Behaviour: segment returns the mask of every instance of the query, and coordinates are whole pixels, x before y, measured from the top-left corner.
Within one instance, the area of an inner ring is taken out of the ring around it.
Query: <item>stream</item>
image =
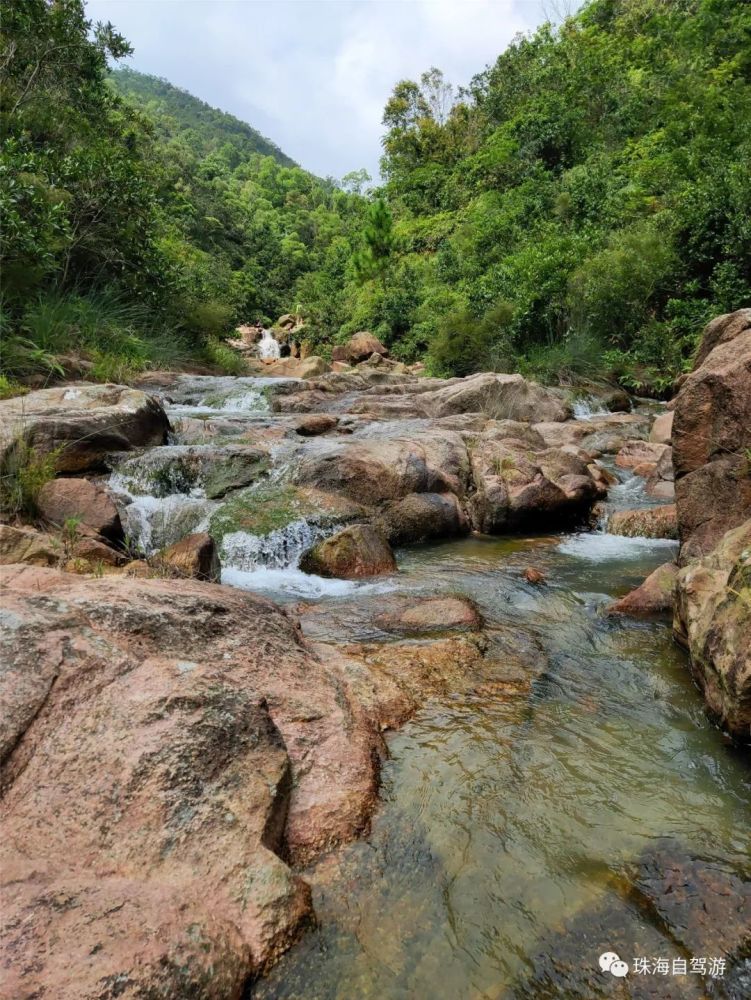
[[[231,531],[221,543],[222,581],[295,605],[304,599],[303,631],[327,643],[375,638],[368,611],[382,591],[465,594],[477,603],[489,628],[512,628],[536,643],[546,658],[524,697],[507,697],[491,689],[430,701],[401,730],[387,737],[389,756],[382,770],[382,801],[367,836],[325,858],[303,875],[312,884],[318,923],[251,992],[257,999],[323,1000],[441,998],[459,1000],[597,996],[700,997],[695,976],[670,977],[668,992],[612,993],[618,981],[604,983],[596,960],[615,934],[635,948],[626,958],[681,955],[680,949],[632,892],[629,873],[657,850],[748,876],[751,773],[743,756],[710,723],[667,621],[604,616],[601,609],[676,554],[675,542],[613,536],[602,527],[554,536],[466,538],[398,550],[399,575],[362,583],[307,576],[296,567],[302,552],[336,526],[302,519],[263,538]],[[251,429],[269,442],[272,462],[266,477],[282,482],[301,448],[324,448],[324,441],[299,442],[286,433],[294,418],[269,412],[265,380],[185,377],[167,405],[176,437],[159,455],[180,458],[180,449],[229,447]],[[210,524],[223,504],[200,484],[157,475],[141,459],[126,459],[111,476],[130,538],[147,553]],[[613,468],[619,477],[608,498],[608,510],[651,505],[640,478]],[[711,996],[751,997],[751,962],[724,991]],[[546,586],[532,587],[521,575],[530,564],[545,574]],[[562,985],[556,956],[563,955],[577,988]],[[377,423],[353,433],[386,432]]]

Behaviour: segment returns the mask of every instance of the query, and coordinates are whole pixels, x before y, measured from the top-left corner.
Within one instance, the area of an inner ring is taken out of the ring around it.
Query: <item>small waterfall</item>
[[[304,553],[334,530],[332,527],[324,528],[301,519],[290,523],[264,536],[257,536],[241,531],[229,533],[224,537],[221,549],[221,566],[247,572],[252,572],[261,569],[296,569]]]
[[[276,360],[280,358],[280,346],[269,329],[263,329],[261,339],[258,345],[258,355],[261,360],[270,361]]]
[[[610,412],[596,396],[587,396],[576,399],[573,404],[573,412],[575,420],[590,420],[596,417],[608,415]]]

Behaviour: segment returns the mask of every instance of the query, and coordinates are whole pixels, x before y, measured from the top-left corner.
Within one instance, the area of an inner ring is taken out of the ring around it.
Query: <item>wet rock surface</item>
[[[608,521],[608,530],[613,534],[634,537],[676,539],[677,533],[676,506],[670,504],[644,509],[620,511],[613,514]]]

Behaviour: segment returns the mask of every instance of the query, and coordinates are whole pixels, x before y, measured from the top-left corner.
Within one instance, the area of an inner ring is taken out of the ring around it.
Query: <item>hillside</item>
[[[168,136],[190,132],[190,141],[206,155],[219,149],[228,142],[241,158],[256,154],[272,157],[283,166],[295,166],[294,161],[283,153],[275,144],[246,123],[225,112],[212,107],[186,91],[174,86],[165,79],[138,72],[126,66],[113,71],[109,77],[118,94],[132,102],[156,122],[160,130]]]

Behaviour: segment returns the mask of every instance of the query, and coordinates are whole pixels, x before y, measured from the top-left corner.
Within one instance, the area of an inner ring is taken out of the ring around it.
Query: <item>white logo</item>
[[[629,964],[621,960],[616,952],[605,952],[599,956],[599,963],[600,967],[603,972],[609,972],[614,976],[618,978],[624,977],[628,974],[629,968]]]

